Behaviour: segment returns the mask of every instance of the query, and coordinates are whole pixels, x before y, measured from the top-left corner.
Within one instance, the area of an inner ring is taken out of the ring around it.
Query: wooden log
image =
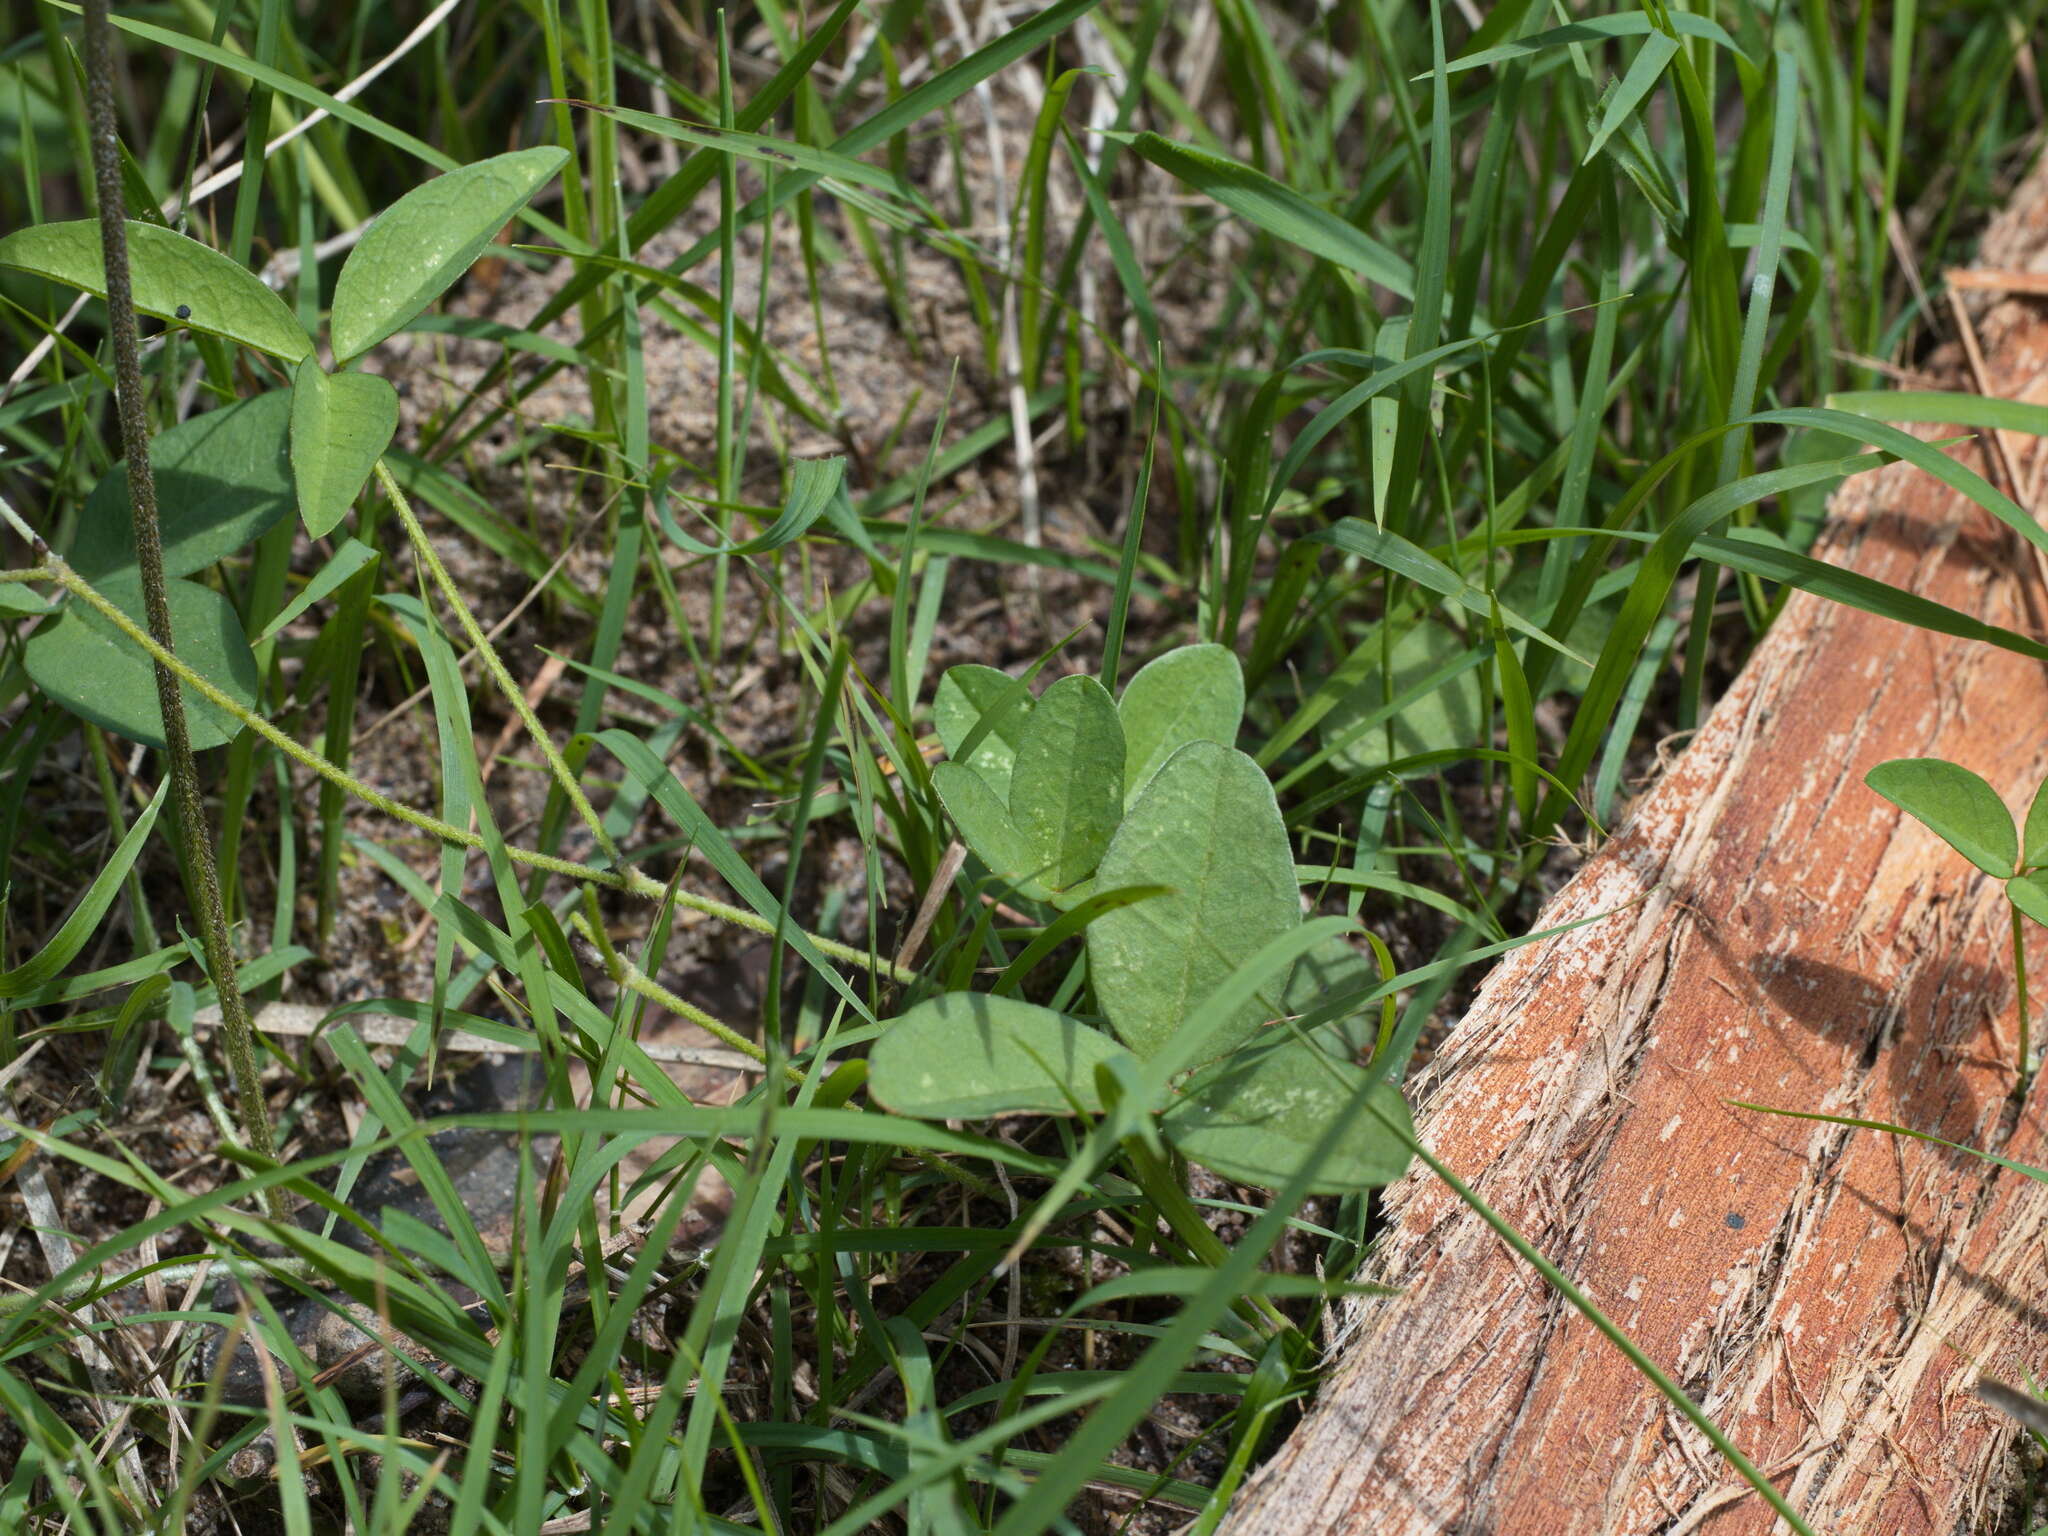
[[[2013,1426],[1971,1396],[1977,1374],[2048,1374],[2048,1186],[1939,1146],[1733,1108],[1733,1099],[1894,1122],[2035,1164],[2048,1164],[2048,1082],[2017,1117],[2008,1108],[2017,1029],[2002,890],[1866,788],[1863,773],[1888,757],[1941,756],[1977,769],[2020,813],[2048,767],[2048,669],[2011,653],[1922,631],[1798,595],[1681,758],[1539,918],[1539,928],[1607,912],[1604,922],[1512,954],[1431,1063],[1419,1100],[1423,1138],[1678,1380],[1822,1532],[1979,1532],[2006,1485]],[[1612,1346],[1424,1169],[1389,1191],[1390,1230],[1365,1275],[1400,1293],[1354,1304],[1323,1398],[1231,1511],[1228,1536],[1646,1533],[1722,1536],[1782,1529],[1768,1507]],[[1927,475],[1902,464],[1851,482],[1835,500],[1817,555],[2022,632],[2039,633],[2024,586],[2038,579],[2017,538]],[[2014,299],[1980,317],[1993,393],[2048,398],[2048,305]],[[2023,270],[2048,248],[2048,174],[2038,173],[1986,241],[1983,266]],[[2011,439],[2024,486],[2034,445]]]

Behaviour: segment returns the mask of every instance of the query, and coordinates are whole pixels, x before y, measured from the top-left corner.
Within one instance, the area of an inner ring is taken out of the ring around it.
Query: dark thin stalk
[[[2022,914],[2016,905],[2010,908],[2012,950],[2017,989],[2018,1019],[2018,1077],[2014,1092],[2015,1099],[2025,1100],[2034,1072],[2030,1034],[2030,1007]]]
[[[167,653],[174,650],[153,477],[147,450],[136,312],[132,293],[119,162],[109,0],[86,0],[84,29],[92,154],[103,248],[110,335],[114,354],[117,404],[141,586],[150,634]],[[239,986],[178,678],[158,659],[154,670],[189,896],[197,912],[207,964],[217,991],[242,1128],[248,1150],[267,1162],[275,1159],[274,1147],[258,1073],[254,1032]],[[273,1191],[270,1203],[275,1214],[281,1197]]]

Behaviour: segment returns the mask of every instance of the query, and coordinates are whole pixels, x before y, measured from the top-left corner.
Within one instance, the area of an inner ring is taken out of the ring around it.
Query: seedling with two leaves
[[[2032,1055],[2022,915],[2048,927],[2048,781],[2037,790],[2021,830],[1992,785],[1971,770],[1939,758],[1889,760],[1871,769],[1864,779],[1870,788],[1923,823],[1971,863],[2003,883],[2008,902],[2019,1015],[2018,1079],[2014,1095],[2023,1097],[2035,1071]]]

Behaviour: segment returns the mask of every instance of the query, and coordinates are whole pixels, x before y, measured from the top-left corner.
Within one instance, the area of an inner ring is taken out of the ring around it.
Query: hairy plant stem
[[[114,69],[109,0],[86,0],[84,28],[89,117],[120,430],[126,462],[135,547],[150,635],[163,653],[154,670],[189,899],[195,908],[208,968],[217,989],[242,1134],[250,1152],[268,1163],[276,1153],[259,1075],[255,1035],[240,988],[178,677],[166,662],[173,652],[173,637],[143,402],[138,326],[130,277],[113,87]],[[284,1215],[282,1190],[270,1192],[268,1203],[274,1215]]]
[[[187,1284],[196,1276],[217,1275],[222,1271],[219,1259],[210,1257],[194,1261],[144,1266],[128,1272],[110,1275],[101,1266],[72,1280],[47,1298],[35,1290],[0,1296],[0,1318],[8,1318],[33,1306],[67,1305],[80,1301],[93,1301],[127,1287],[154,1279],[167,1286]],[[282,1255],[264,1260],[266,1274],[318,1281],[324,1274],[312,1260]]]

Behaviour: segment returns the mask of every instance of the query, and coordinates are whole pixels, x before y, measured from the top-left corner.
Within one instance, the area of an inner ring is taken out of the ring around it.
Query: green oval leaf
[[[566,162],[568,152],[554,145],[504,154],[442,175],[407,193],[378,216],[347,259],[336,282],[330,319],[330,341],[337,364],[353,359],[400,329],[442,294],[474,261],[489,241]]]
[[[1325,742],[1342,743],[1332,755],[1336,764],[1350,773],[1370,772],[1393,760],[1442,750],[1486,744],[1488,736],[1482,721],[1482,699],[1477,669],[1458,669],[1474,648],[1447,625],[1427,619],[1404,632],[1393,644],[1388,671],[1375,670],[1330,710],[1322,726]],[[1420,687],[1425,691],[1387,716],[1387,706]],[[1438,686],[1429,687],[1429,680],[1438,673],[1450,674]],[[1379,723],[1364,725],[1375,716],[1387,717]]]
[[[2048,781],[2044,781],[2033,798],[2024,825],[2022,868],[2031,869],[2048,863]]]
[[[74,599],[54,622],[43,625],[26,643],[23,654],[29,674],[46,695],[73,713],[132,740],[160,749],[165,745],[152,662],[149,655],[98,614]],[[174,650],[178,658],[242,705],[254,708],[258,682],[255,660],[230,603],[211,588],[175,579],[167,584]],[[183,691],[192,745],[197,751],[224,744],[240,731],[240,723],[185,685]],[[139,577],[125,572],[99,584],[99,590],[116,606],[146,627]]]
[[[991,667],[967,663],[947,669],[934,695],[933,724],[949,757],[979,774],[1001,803],[1007,806],[1016,751],[1035,703],[1025,683]],[[963,759],[962,749],[973,729],[991,712],[996,717],[972,753]]]
[[[278,389],[175,425],[152,439],[148,450],[155,481],[166,575],[179,576],[203,570],[254,540],[293,509],[294,489],[288,442],[293,392]],[[92,583],[136,568],[125,459],[99,480],[85,502],[69,563]]]
[[[869,1091],[876,1101],[899,1113],[928,1118],[981,1118],[1008,1113],[1101,1113],[1094,1066],[1122,1053],[1111,1037],[1069,1016],[1019,1000],[953,992],[920,1004],[904,1013],[873,1046],[869,1058]]]
[[[1303,1042],[1292,1042],[1238,1053],[1197,1072],[1161,1120],[1161,1132],[1187,1157],[1234,1181],[1276,1189],[1288,1183],[1333,1121],[1348,1114],[1345,1133],[1312,1176],[1311,1191],[1335,1194],[1362,1192],[1398,1180],[1409,1166],[1413,1128],[1407,1106],[1394,1086],[1381,1080],[1371,1088],[1365,1105],[1352,1107],[1369,1074],[1354,1063],[1332,1059]]]
[[[313,353],[312,342],[280,297],[228,256],[163,226],[130,220],[126,225],[135,308],[167,322],[223,338],[294,363]],[[28,271],[106,298],[106,285],[100,232],[94,219],[33,226],[0,238],[0,264]]]
[[[933,783],[943,806],[968,846],[989,870],[1037,900],[1050,900],[1050,893],[1037,877],[1039,872],[1024,842],[1012,824],[1008,810],[980,776],[971,769],[954,762],[942,762],[933,769]]]
[[[1126,745],[1116,707],[1106,689],[1092,677],[1077,674],[1060,680],[1047,689],[1030,716],[1018,749],[1010,785],[1009,818],[1035,867],[1044,869],[1043,881],[1055,891],[1069,887],[1092,875],[1122,815]]]
[[[1181,647],[1158,657],[1137,672],[1125,688],[1117,708],[1126,741],[1124,778],[1126,801],[1134,801],[1158,768],[1178,749],[1192,741],[1206,740],[1234,746],[1244,709],[1243,673],[1236,656],[1225,647],[1214,643]]]
[[[1095,992],[1115,1032],[1144,1060],[1171,1041],[1190,1011],[1266,944],[1299,926],[1301,912],[1290,847],[1273,788],[1254,761],[1232,748],[1201,740],[1183,747],[1161,768],[1120,825],[1098,867],[1097,884],[1104,889],[1136,885],[1167,885],[1170,894],[1100,915],[1088,928],[1087,951]],[[1228,1050],[1281,1012],[1288,977],[1278,974],[1215,1033],[1214,1049]]]
[[[1969,861],[1992,876],[2007,880],[2014,874],[2019,855],[2018,839],[2010,813],[1994,789],[1981,776],[1961,766],[1938,758],[1896,759],[1877,765],[1865,775],[1866,785],[1927,826]]]
[[[2011,904],[2022,914],[2037,923],[2048,926],[2048,883],[2040,874],[2016,876],[2006,884],[2006,893]]]
[[[309,356],[295,372],[290,423],[290,463],[298,494],[299,512],[308,535],[322,537],[340,523],[394,435],[398,419],[398,397],[392,385],[380,376],[358,372],[329,375]]]

